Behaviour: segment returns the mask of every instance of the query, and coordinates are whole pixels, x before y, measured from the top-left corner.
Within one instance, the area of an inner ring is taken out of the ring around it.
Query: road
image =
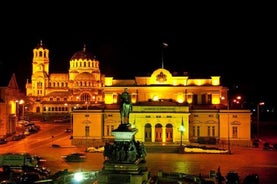
[[[256,148],[237,147],[231,146],[232,154],[199,154],[159,153],[148,153],[146,157],[146,166],[152,175],[156,175],[159,170],[166,172],[182,172],[182,173],[208,176],[211,170],[216,170],[220,166],[222,174],[225,176],[229,170],[237,171],[242,179],[247,175],[255,173],[260,176],[260,183],[265,184],[273,183],[277,181],[277,151],[264,151],[262,147]],[[54,123],[38,123],[35,123],[41,126],[41,132],[29,136],[19,141],[10,141],[4,145],[0,145],[0,153],[15,152],[26,152],[39,155],[43,157],[47,160],[45,166],[50,169],[52,174],[58,171],[66,169],[70,171],[79,171],[77,170],[90,171],[101,170],[103,166],[104,158],[102,153],[86,153],[87,158],[85,162],[71,163],[65,162],[60,156],[75,152],[84,151],[84,148],[72,146],[70,142],[71,133],[65,133],[64,129],[69,128],[70,125],[65,123],[59,123],[54,125]],[[57,148],[53,148],[51,144],[57,144],[62,147]]]

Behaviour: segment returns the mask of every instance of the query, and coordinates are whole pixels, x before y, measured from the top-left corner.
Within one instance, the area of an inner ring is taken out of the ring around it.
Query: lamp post
[[[24,102],[25,104],[24,100],[21,99],[19,102],[19,103],[22,107],[21,112],[20,116],[21,115],[19,118],[21,119],[22,116],[23,120],[26,118],[24,118],[25,114],[24,116],[25,110]]]
[[[85,127],[85,138],[86,136],[85,145],[85,151],[87,152],[88,147],[88,143],[89,129],[89,125],[88,127],[89,123],[89,116],[88,107],[89,103],[90,102],[86,101],[86,111],[85,118],[86,116]]]
[[[237,100],[235,101],[234,100],[232,101],[230,101],[230,99],[223,97],[220,99],[225,100],[226,100],[227,106],[227,141],[228,149],[228,153],[231,154],[231,150],[230,135],[230,117],[229,119],[230,111],[230,106],[232,102],[235,102],[238,104],[239,102],[240,99],[241,101],[241,96],[236,97]]]
[[[231,154],[230,141],[230,129],[229,114],[230,113],[229,110],[230,112],[229,101],[227,107],[228,112],[227,117],[227,126],[228,134],[228,138],[227,143],[228,141],[227,145],[228,143],[228,153]]]
[[[180,133],[180,146],[182,149],[183,146],[183,142],[182,144],[183,140],[182,142],[183,136],[183,134],[185,130],[183,122],[183,116],[182,118],[182,122],[179,129]]]
[[[259,138],[259,135],[260,131],[259,127],[260,121],[259,123],[260,119],[260,106],[265,104],[263,103],[265,102],[259,102],[257,105],[257,118],[256,116],[257,120],[257,138]]]

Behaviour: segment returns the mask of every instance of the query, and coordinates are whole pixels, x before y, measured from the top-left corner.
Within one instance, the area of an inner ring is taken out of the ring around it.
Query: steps
[[[179,153],[180,149],[180,145],[169,145],[153,144],[145,144],[145,146],[147,153]]]

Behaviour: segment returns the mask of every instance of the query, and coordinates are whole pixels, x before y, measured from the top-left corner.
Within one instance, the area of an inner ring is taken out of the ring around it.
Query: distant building
[[[0,87],[0,137],[6,137],[16,133],[16,122],[23,116],[24,112],[24,99],[25,95],[19,89],[16,78],[15,74],[12,74],[11,78],[9,82],[7,82],[7,85],[3,86]]]
[[[238,144],[250,144],[251,137],[250,132],[251,110],[235,109],[229,110],[228,88],[220,85],[220,76],[212,76],[205,78],[191,78],[187,74],[179,76],[173,75],[169,71],[164,68],[158,68],[149,76],[135,76],[134,79],[116,79],[111,76],[106,76],[100,72],[100,62],[84,48],[80,51],[74,53],[69,62],[69,68],[68,73],[49,73],[49,67],[50,63],[49,56],[49,50],[41,43],[33,50],[32,75],[31,81],[26,83],[26,94],[29,100],[28,109],[30,113],[43,115],[44,118],[48,118],[52,115],[59,115],[70,114],[73,128],[73,135],[72,144],[84,144],[88,145],[113,139],[111,132],[120,125],[119,102],[120,96],[124,88],[128,88],[133,106],[129,122],[132,126],[136,126],[138,130],[136,137],[139,141],[148,142],[169,143],[193,142],[210,143],[227,143],[227,141]]]

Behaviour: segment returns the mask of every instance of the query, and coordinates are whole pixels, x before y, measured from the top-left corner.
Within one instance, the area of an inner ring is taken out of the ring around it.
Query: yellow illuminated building
[[[45,117],[51,114],[70,114],[73,131],[73,135],[72,144],[84,144],[89,145],[113,139],[112,130],[116,129],[120,123],[119,104],[120,95],[126,87],[131,96],[133,107],[130,117],[129,123],[138,129],[136,136],[136,140],[148,143],[178,143],[182,142],[186,143],[195,142],[225,143],[229,141],[232,143],[248,145],[251,139],[250,132],[250,118],[251,114],[250,110],[228,110],[228,88],[221,85],[220,80],[220,76],[212,76],[205,78],[192,78],[188,75],[174,75],[165,68],[158,68],[149,76],[134,76],[134,79],[117,79],[112,76],[106,76],[100,72],[100,62],[84,48],[80,51],[74,53],[69,62],[69,68],[68,73],[49,73],[49,51],[42,42],[33,50],[32,75],[31,81],[26,83],[26,94],[29,100],[29,112],[34,113],[41,114]]]

